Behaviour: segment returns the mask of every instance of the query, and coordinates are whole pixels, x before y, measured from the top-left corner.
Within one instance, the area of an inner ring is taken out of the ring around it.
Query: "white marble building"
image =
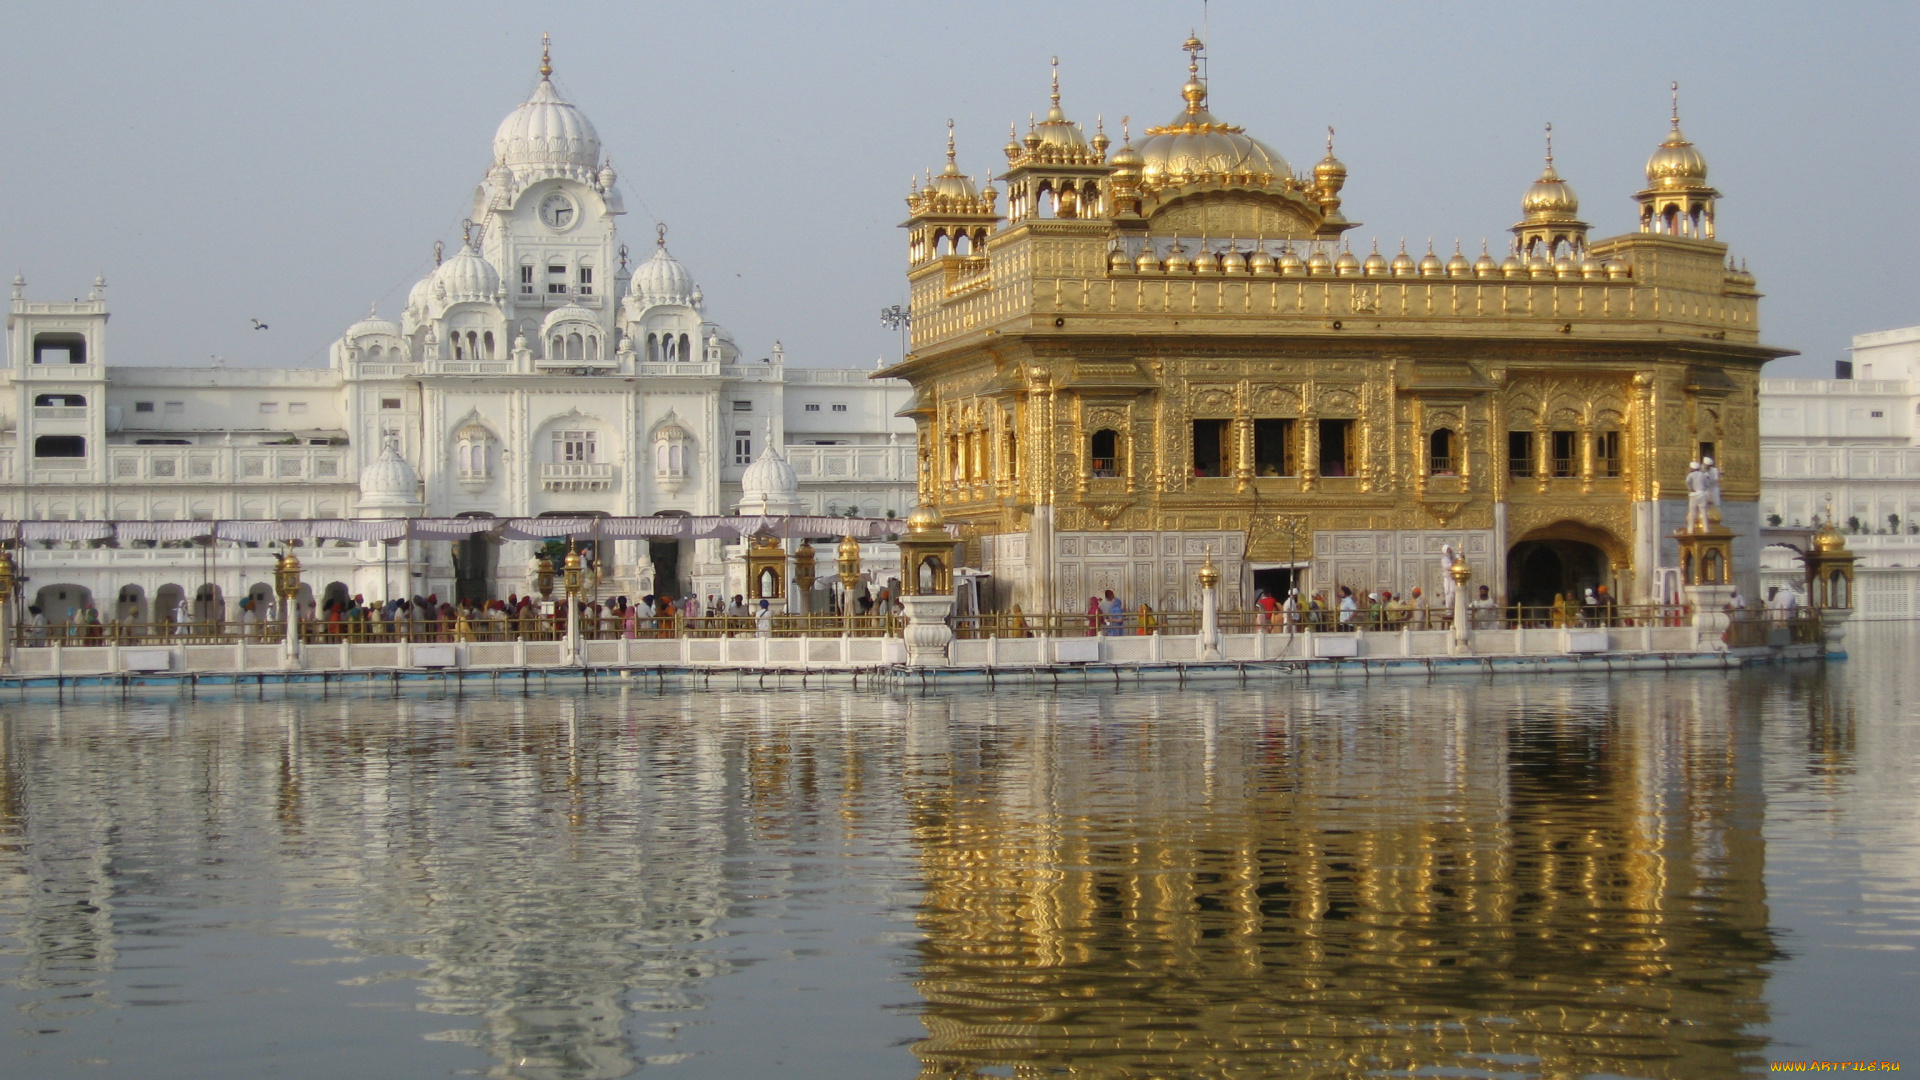
[[[1790,529],[1812,525],[1831,511],[1858,557],[1858,613],[1867,618],[1920,617],[1920,326],[1854,336],[1850,360],[1840,362],[1832,379],[1762,379],[1760,394],[1762,514],[1768,526]],[[1801,584],[1800,565],[1787,548],[1771,547],[1762,554],[1763,585]]]
[[[647,258],[632,261],[616,227],[625,210],[617,178],[586,115],[558,95],[545,60],[533,93],[498,126],[491,165],[474,192],[468,240],[414,286],[396,320],[371,311],[332,345],[326,368],[112,366],[104,280],[80,302],[34,300],[15,278],[0,399],[0,519],[233,519],[728,514],[745,501],[808,513],[904,516],[914,499],[914,424],[894,416],[912,396],[904,382],[868,379],[868,370],[790,366],[778,341],[748,352],[707,313],[704,292],[667,246],[665,226],[649,231]],[[160,542],[148,550],[56,545],[26,552],[27,594],[57,620],[91,598],[106,619],[138,617],[195,596],[197,608],[231,615],[240,596],[266,589],[269,551]],[[315,590],[477,596],[523,590],[532,543],[415,544],[403,551],[340,543],[307,557]],[[728,586],[721,540],[605,544],[601,595],[722,591]],[[789,490],[750,490],[755,476],[789,484]]]

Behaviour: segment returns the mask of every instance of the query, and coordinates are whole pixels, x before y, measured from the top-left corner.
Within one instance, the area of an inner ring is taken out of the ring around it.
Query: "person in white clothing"
[[[1299,621],[1298,589],[1289,589],[1286,599],[1281,606],[1284,624],[1290,632],[1297,630]]]
[[[1342,585],[1339,589],[1338,614],[1339,630],[1349,630],[1353,628],[1354,620],[1358,605],[1350,587]]]

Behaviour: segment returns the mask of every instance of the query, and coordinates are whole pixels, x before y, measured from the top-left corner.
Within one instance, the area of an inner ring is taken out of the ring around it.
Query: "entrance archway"
[[[1556,595],[1566,595],[1571,602],[1579,604],[1587,591],[1607,584],[1610,594],[1618,591],[1611,567],[1623,564],[1625,548],[1607,531],[1577,522],[1563,521],[1525,534],[1509,548],[1507,560],[1508,602],[1527,608],[1550,608]]]

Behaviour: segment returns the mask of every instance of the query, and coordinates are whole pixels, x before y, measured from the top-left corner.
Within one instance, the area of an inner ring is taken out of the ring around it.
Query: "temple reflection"
[[[1757,730],[1754,705],[1726,683],[1646,680],[1487,688],[1468,685],[1266,690],[1233,695],[1130,692],[1106,698],[916,702],[907,789],[926,877],[920,981],[928,1037],[916,1046],[926,1078],[974,1076],[985,1066],[1013,1067],[1016,1075],[1093,1077],[1303,1075],[1430,1069],[1687,1077],[1728,1074],[1756,1064],[1765,964],[1773,955],[1764,896]]]

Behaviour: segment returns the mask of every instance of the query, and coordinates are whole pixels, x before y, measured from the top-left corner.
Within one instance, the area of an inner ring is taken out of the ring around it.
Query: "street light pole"
[[[564,563],[564,584],[567,600],[567,663],[576,664],[581,662],[579,614],[579,597],[583,588],[583,567],[581,555],[569,540],[569,552]]]
[[[842,589],[843,616],[845,620],[846,636],[851,637],[853,632],[854,601],[853,590],[858,584],[860,572],[860,545],[850,534],[845,536],[838,549],[838,574]]]
[[[291,665],[298,661],[300,653],[300,636],[297,603],[302,566],[290,547],[277,559],[275,571],[275,588],[280,599],[285,626],[283,647],[286,660]]]

